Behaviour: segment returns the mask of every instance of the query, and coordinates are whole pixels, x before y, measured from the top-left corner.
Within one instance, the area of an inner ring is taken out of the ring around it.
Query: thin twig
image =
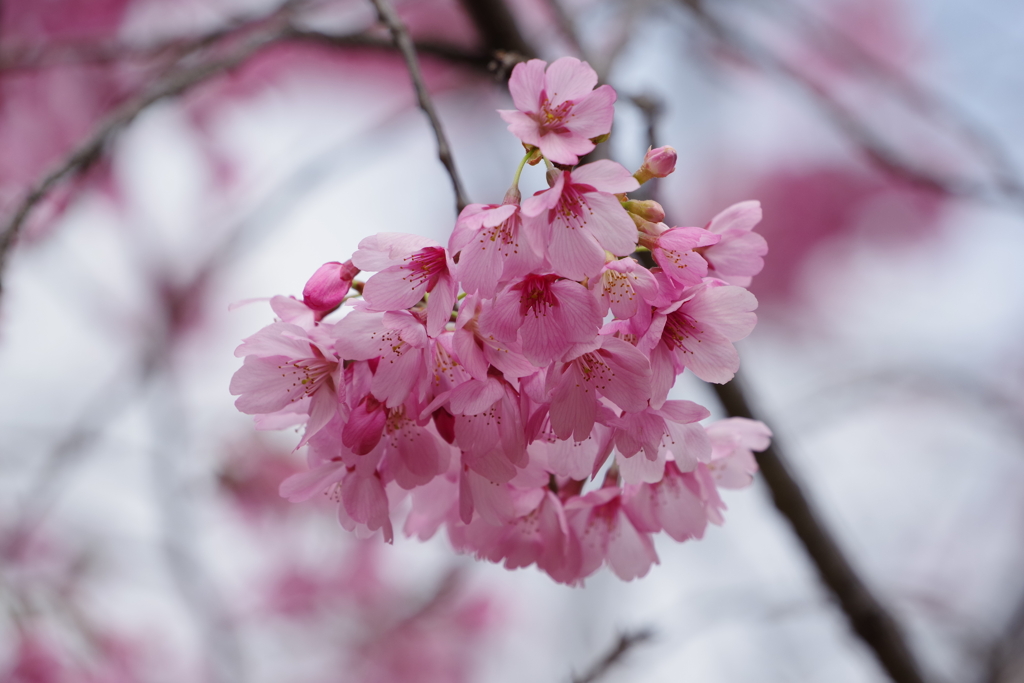
[[[647,628],[633,633],[622,633],[614,645],[601,659],[596,662],[581,676],[573,676],[572,683],[592,683],[605,675],[611,668],[622,660],[628,652],[638,645],[648,641],[653,637],[653,632]]]
[[[0,231],[0,294],[2,294],[2,281],[8,254],[33,208],[43,199],[64,179],[84,171],[96,161],[109,141],[148,107],[162,99],[178,95],[241,64],[255,53],[288,36],[289,28],[285,26],[259,35],[244,43],[227,56],[173,74],[148,91],[120,106],[99,125],[94,132],[36,184],[18,206]]]
[[[468,205],[464,188],[458,175],[448,142],[424,82],[417,58],[414,44],[404,24],[387,0],[371,0],[376,8],[381,22],[387,26],[394,42],[404,57],[417,97],[419,105],[427,116],[437,141],[439,159],[449,174],[456,197],[457,213],[461,212],[464,207]]]
[[[897,683],[923,683],[926,679],[896,620],[860,577],[837,542],[819,518],[804,490],[792,475],[776,436],[767,450],[756,455],[762,477],[770,489],[775,506],[789,522],[817,569],[821,579],[838,601],[853,630],[874,653],[893,681]],[[725,385],[712,384],[728,416],[755,419],[737,376]]]

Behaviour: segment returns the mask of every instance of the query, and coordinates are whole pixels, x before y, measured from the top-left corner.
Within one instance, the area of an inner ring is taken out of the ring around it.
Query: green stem
[[[512,186],[517,189],[521,174],[525,166],[534,155],[537,150],[529,150],[519,164],[514,176]]]

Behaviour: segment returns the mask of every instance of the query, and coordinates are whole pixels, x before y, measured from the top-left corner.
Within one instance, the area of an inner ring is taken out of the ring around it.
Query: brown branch
[[[572,683],[592,683],[607,674],[610,669],[624,658],[626,654],[636,646],[650,640],[653,636],[653,632],[648,629],[644,629],[633,633],[622,633],[614,645],[601,659],[596,662],[581,677],[573,676]]]
[[[770,489],[775,506],[789,522],[817,569],[821,579],[838,601],[853,630],[872,651],[895,683],[925,683],[924,675],[897,622],[882,603],[871,591],[858,574],[835,539],[821,521],[801,486],[792,475],[776,436],[767,450],[756,455],[762,477]],[[755,419],[737,377],[725,385],[712,384],[727,415]]]
[[[414,44],[405,26],[387,0],[371,0],[377,10],[381,22],[387,26],[397,47],[403,55],[420,107],[427,116],[435,134],[437,142],[439,159],[449,174],[456,197],[457,214],[469,203],[457,172],[448,141],[443,131],[442,126],[424,82],[419,66]]]
[[[984,683],[1018,683],[1024,676],[1024,595],[1020,595],[1015,608],[1001,634],[991,645],[988,654],[986,666],[980,680]]]
[[[515,53],[525,59],[534,58],[539,54],[520,32],[512,12],[503,0],[461,0],[462,5],[479,33],[487,51],[493,53],[510,52]]]
[[[289,33],[289,40],[312,43],[339,49],[373,49],[392,52],[397,49],[392,40],[368,33],[348,34],[335,34],[319,31],[294,28]],[[414,44],[416,52],[446,61],[476,69],[482,72],[488,72],[492,57],[482,52],[470,51],[456,45],[437,41],[417,40]]]

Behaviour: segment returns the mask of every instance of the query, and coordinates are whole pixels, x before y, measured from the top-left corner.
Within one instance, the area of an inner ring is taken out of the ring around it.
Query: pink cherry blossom
[[[654,380],[652,406],[665,399],[674,375],[687,368],[705,382],[724,383],[732,379],[739,365],[738,355],[732,343],[747,336],[756,324],[756,298],[745,289],[734,286],[715,286],[713,282],[699,285],[686,291],[684,300],[657,311],[650,327],[638,344],[641,349],[649,349]]]
[[[645,233],[640,242],[651,249],[654,260],[663,270],[667,276],[677,283],[684,286],[699,284],[708,271],[708,263],[696,250],[717,243],[722,237],[702,228],[692,227],[674,227],[666,230],[655,236]]]
[[[606,487],[581,497],[571,498],[565,505],[566,516],[571,527],[579,540],[582,558],[580,572],[581,578],[591,574],[606,562],[617,576],[626,581],[646,575],[652,564],[660,563],[650,535],[639,530],[629,516],[627,510],[623,505],[622,492],[618,487]]]
[[[571,57],[564,57],[548,65],[544,61],[535,59],[515,65],[509,83],[510,92],[517,110],[502,110],[498,112],[509,125],[509,130],[525,143],[540,148],[542,154],[555,163],[574,165],[578,163],[578,157],[592,151],[595,146],[591,139],[609,133],[612,123],[616,93],[610,86],[606,85],[594,89],[598,80],[596,72],[587,64]]]
[[[551,373],[548,380],[552,387],[550,414],[552,430],[561,439],[573,437],[575,441],[581,441],[589,437],[595,421],[599,398],[604,397],[626,412],[637,412],[646,409],[650,395],[651,370],[647,357],[630,344],[614,337],[599,336],[592,348],[588,348]]]
[[[605,262],[599,277],[591,279],[589,287],[598,297],[602,315],[606,315],[610,309],[615,318],[623,319],[631,318],[646,307],[648,314],[652,303],[656,301],[659,291],[656,278],[633,258],[624,258]]]
[[[402,404],[412,392],[422,401],[430,381],[425,372],[427,365],[428,338],[423,325],[418,319],[407,312],[373,313],[356,309],[334,326],[335,346],[340,356],[351,360],[366,360],[379,359],[372,380],[372,394],[380,401],[384,401],[389,409]]]
[[[430,240],[416,236],[393,233],[381,233],[360,241],[359,249],[353,256],[352,262],[362,270],[379,270],[364,285],[363,298],[371,311],[403,311],[415,305],[427,294],[431,294],[427,303],[427,331],[430,336],[438,335],[450,319],[458,290],[458,286],[451,273],[454,266],[443,247]]]
[[[278,322],[264,328],[244,341],[235,351],[236,356],[245,356],[243,366],[233,375],[229,389],[232,394],[240,396],[234,405],[243,413],[258,415],[285,412],[309,415],[301,445],[326,425],[339,410],[339,392],[343,395],[339,359],[333,348],[333,342],[325,330],[317,326],[308,329],[286,322]]]
[[[579,280],[598,275],[607,259],[605,251],[615,256],[626,256],[635,250],[638,237],[636,226],[615,195],[637,189],[638,183],[620,164],[607,160],[602,160],[568,171],[556,171],[552,187],[524,200],[522,214],[528,218],[527,228],[532,231],[534,243],[547,245],[547,254],[554,273],[570,279]]]
[[[675,540],[680,542],[693,538],[702,539],[708,522],[708,512],[703,488],[697,474],[691,471],[681,471],[675,462],[671,460],[665,463],[663,476],[659,481],[638,486],[627,499],[627,508],[642,530],[653,533],[663,530]]]
[[[641,184],[653,178],[664,178],[674,172],[677,161],[677,151],[668,145],[654,149],[649,148],[644,158],[641,168],[634,175]]]
[[[477,293],[485,297],[493,297],[499,285],[527,274],[541,266],[543,258],[529,240],[522,226],[522,218],[518,204],[487,205],[471,204],[461,212],[449,242],[449,251],[453,254],[459,254],[456,273],[463,289],[470,294]]]
[[[737,417],[721,420],[706,427],[712,449],[711,460],[708,464],[708,469],[718,486],[731,489],[747,487],[753,480],[753,476],[759,469],[753,453],[762,451],[768,448],[772,434],[769,428],[763,422]]]
[[[531,275],[504,288],[495,298],[492,306],[481,314],[479,323],[482,334],[489,334],[501,341],[512,342],[519,338],[524,356],[538,367],[545,366],[569,350],[574,344],[593,341],[602,323],[598,305],[592,294],[580,284],[569,280],[559,280],[555,275]]]
[[[763,257],[768,251],[767,241],[759,234],[752,230],[759,223],[763,215],[759,201],[745,201],[733,205],[716,215],[706,227],[708,231],[721,236],[720,241],[709,246],[699,248],[699,252],[708,263],[708,275],[722,279],[732,284],[746,287],[750,285],[753,276],[761,271],[764,264]]]
[[[693,469],[698,461],[708,461],[711,456],[711,446],[705,429],[697,422],[711,415],[706,408],[690,401],[673,400],[666,401],[657,408],[649,407],[642,411],[631,414],[626,413],[612,422],[615,444],[620,454],[629,460],[642,449],[645,459],[655,461],[669,452],[685,470]]]

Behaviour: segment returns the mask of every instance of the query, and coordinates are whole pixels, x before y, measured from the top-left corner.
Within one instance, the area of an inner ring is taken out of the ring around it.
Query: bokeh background
[[[603,569],[581,588],[561,587],[533,568],[515,571],[455,555],[445,539],[356,540],[338,526],[329,501],[294,506],[276,496],[278,482],[305,465],[294,434],[258,433],[227,392],[236,344],[273,319],[266,297],[297,294],[319,264],[347,260],[362,238],[380,231],[414,232],[447,242],[456,207],[429,125],[416,106],[407,71],[369,1],[330,0],[3,0],[0,4],[0,229],[8,231],[25,198],[51,174],[56,180],[20,226],[0,273],[0,678],[10,682],[565,681],[581,676],[626,634],[651,633],[602,677],[602,681],[885,681],[872,655],[853,635],[762,483],[727,495],[727,523],[684,545],[658,538],[659,563],[646,578],[625,584]],[[649,144],[670,144],[680,152],[679,170],[653,189],[674,225],[701,225],[734,200],[760,199],[770,253],[752,288],[760,302],[758,328],[740,347],[747,390],[827,524],[870,585],[897,615],[932,681],[1024,682],[1024,175],[1024,5],[1008,1],[900,0],[406,0],[395,5],[419,45],[425,75],[472,201],[500,202],[522,151],[494,110],[512,107],[503,78],[522,56],[586,58],[619,93],[613,137],[600,152],[636,169]],[[712,392],[691,377],[673,391],[721,413]],[[523,194],[543,187],[543,172],[527,168]]]

